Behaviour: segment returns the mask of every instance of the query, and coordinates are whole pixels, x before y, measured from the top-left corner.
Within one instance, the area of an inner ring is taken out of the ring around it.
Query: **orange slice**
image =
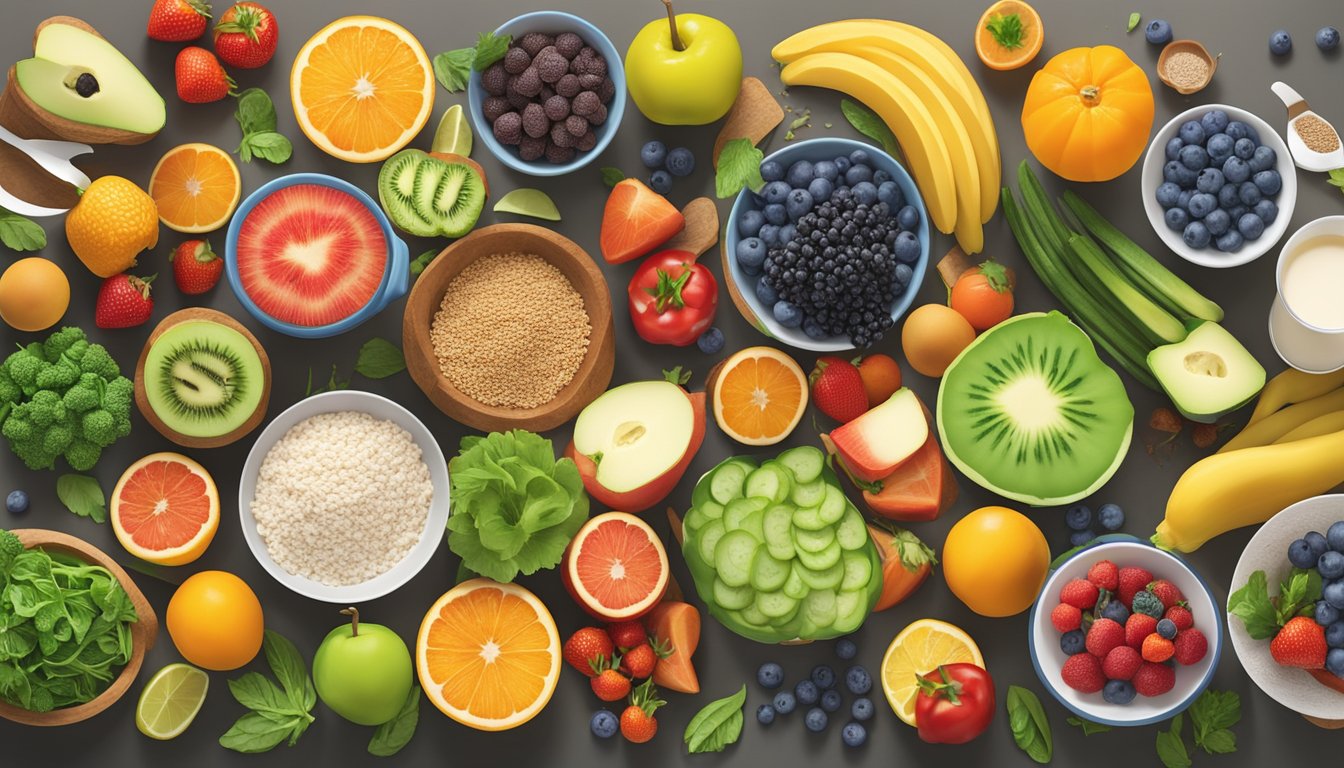
[[[560,672],[561,647],[557,628],[548,610],[536,596],[521,586],[479,578],[461,583],[440,597],[425,615],[418,634],[416,650],[418,677],[426,695],[445,715],[476,730],[499,731],[525,724],[546,706],[554,692]]]
[[[975,35],[975,48],[980,59],[988,67],[995,70],[1010,70],[1019,68],[1032,61],[1042,48],[1044,37],[1044,30],[1041,18],[1034,8],[1020,0],[998,0],[987,9],[978,22]]]
[[[241,193],[241,181],[238,168],[230,156],[220,148],[205,143],[192,143],[178,146],[168,151],[159,161],[152,173],[148,190],[156,205],[160,221],[169,228],[184,233],[203,233],[213,231],[227,223],[237,206]]]
[[[134,463],[124,472],[112,492],[109,513],[115,536],[129,553],[146,561],[163,565],[180,565],[192,562],[201,556],[212,541],[218,527],[220,512],[219,494],[211,476],[200,464],[182,454],[163,452],[149,455]]]
[[[724,362],[713,386],[713,413],[720,428],[736,441],[748,445],[772,445],[786,438],[800,421],[808,401],[808,387],[805,374],[795,361],[785,353],[771,347],[757,346],[739,351]]]
[[[320,150],[347,162],[364,163],[382,161],[409,143],[427,122],[434,104],[435,82],[430,59],[417,39],[407,29],[389,20],[372,16],[348,16],[329,23],[306,42],[296,57],[291,73],[290,88],[296,118],[302,131]]]
[[[965,631],[949,623],[934,619],[919,619],[909,625],[894,638],[884,656],[881,668],[883,690],[891,707],[901,720],[915,727],[915,703],[919,689],[918,678],[946,664],[971,663],[984,668],[984,660],[976,643]]]

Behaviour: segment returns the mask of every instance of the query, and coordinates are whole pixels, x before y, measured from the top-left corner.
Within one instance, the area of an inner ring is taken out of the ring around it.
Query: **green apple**
[[[413,682],[413,666],[407,646],[397,634],[385,626],[360,622],[357,609],[349,608],[340,612],[353,618],[349,624],[336,627],[326,637],[318,648],[313,661],[313,676],[317,694],[328,707],[346,719],[361,725],[375,726],[387,722],[397,715],[409,695]]]
[[[668,125],[704,125],[722,118],[732,106],[740,89],[743,66],[741,49],[735,32],[720,20],[699,14],[673,14],[670,0],[664,0],[668,10],[668,19],[651,21],[636,35],[627,52],[625,60],[628,92],[641,112],[653,122]]]

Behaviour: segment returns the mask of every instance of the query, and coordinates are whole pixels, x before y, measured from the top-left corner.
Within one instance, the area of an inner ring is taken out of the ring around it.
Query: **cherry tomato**
[[[687,251],[667,250],[648,257],[635,272],[628,287],[628,305],[633,324],[639,336],[650,343],[683,346],[693,344],[712,324],[716,313],[718,297],[716,279],[707,268],[695,262],[695,256]]]
[[[961,744],[973,740],[987,728],[993,717],[995,708],[995,694],[993,680],[985,669],[971,663],[955,663],[941,666],[920,678],[920,689],[916,701],[915,720],[920,738],[929,743]]]
[[[965,318],[977,332],[985,331],[1012,316],[1014,305],[1013,289],[1006,269],[995,261],[987,261],[976,267],[966,270],[956,281],[950,293],[950,306]]]

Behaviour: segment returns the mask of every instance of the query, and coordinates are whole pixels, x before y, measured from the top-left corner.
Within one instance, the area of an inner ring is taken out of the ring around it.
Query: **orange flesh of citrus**
[[[135,543],[146,549],[159,551],[180,547],[192,539],[210,519],[211,504],[205,479],[183,464],[169,461],[154,461],[142,467],[125,482],[120,495],[118,507],[120,524]]]
[[[796,373],[779,360],[767,357],[746,358],[725,373],[719,385],[723,422],[735,432],[747,438],[758,439],[779,436],[790,429],[804,393],[803,382]]]
[[[1034,59],[1042,47],[1044,35],[1042,20],[1034,8],[1020,0],[1000,0],[989,7],[979,20],[975,38],[975,46],[978,55],[986,66],[996,70],[1008,70],[1020,68]],[[1001,46],[986,26],[993,16],[1006,16],[1012,14],[1019,15],[1023,31],[1020,45],[1011,49]]]
[[[577,560],[578,577],[585,590],[599,600],[604,608],[616,612],[647,600],[663,571],[662,558],[645,531],[619,520],[611,520],[601,524],[584,538]]]
[[[220,150],[203,144],[199,148],[189,145],[171,150],[160,162],[154,171],[149,191],[157,206],[159,215],[165,224],[180,231],[198,232],[216,229],[224,224],[235,209],[241,190],[238,171],[231,159]]]

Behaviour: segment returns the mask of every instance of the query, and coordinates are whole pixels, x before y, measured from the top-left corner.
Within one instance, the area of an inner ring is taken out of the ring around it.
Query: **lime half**
[[[136,709],[136,725],[142,734],[158,740],[169,740],[175,738],[187,729],[199,711],[206,697],[209,683],[208,675],[196,667],[182,663],[175,663],[164,667],[155,674],[144,687]]]
[[[473,144],[473,133],[460,105],[453,105],[445,112],[438,125],[431,146],[431,153],[448,153],[457,154],[465,157],[470,155]]]
[[[545,193],[538,189],[526,188],[519,188],[511,191],[498,200],[492,209],[496,212],[516,214],[551,221],[561,221],[561,216],[553,200]]]

